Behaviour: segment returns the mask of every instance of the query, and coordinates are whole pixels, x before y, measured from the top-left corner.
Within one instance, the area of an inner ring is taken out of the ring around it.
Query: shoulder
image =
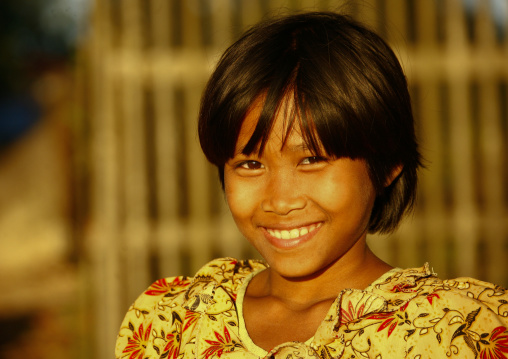
[[[266,268],[265,263],[254,260],[238,260],[231,258],[222,258],[213,260],[201,268],[194,277],[177,276],[160,279],[151,284],[135,301],[128,310],[121,325],[116,345],[116,357],[144,352],[148,341],[154,342],[158,341],[167,343],[160,347],[159,351],[168,346],[168,338],[164,339],[177,323],[193,323],[197,314],[206,312],[212,305],[214,310],[227,302],[234,302],[238,288],[245,278],[251,273]],[[158,344],[153,344],[152,348],[159,348]]]
[[[400,305],[401,301],[418,300],[425,300],[432,305],[435,301],[450,304],[450,309],[461,305],[461,303],[474,303],[484,305],[504,317],[508,317],[508,291],[504,288],[491,283],[482,281],[472,278],[465,277],[444,280],[439,278],[430,268],[428,264],[420,268],[400,269],[391,271],[380,280],[373,284],[373,292],[381,295],[388,300],[388,305]]]
[[[407,329],[405,336],[408,350],[415,356],[427,351],[431,348],[439,349],[440,353],[447,356],[464,358],[475,357],[490,357],[490,353],[499,352],[508,353],[508,292],[503,288],[490,283],[481,281],[471,278],[462,278],[443,280],[437,277],[427,265],[421,268],[402,270],[387,278],[384,282],[377,286],[376,291],[387,299],[388,304],[398,308],[399,313],[407,323]]]
[[[196,273],[194,277],[181,276],[162,278],[152,283],[136,300],[134,305],[141,306],[147,309],[153,306],[162,299],[166,300],[180,296],[189,297],[198,289],[203,289],[210,286],[215,287],[220,286],[224,288],[232,294],[236,292],[237,288],[243,281],[243,279],[253,272],[266,268],[266,264],[260,261],[254,260],[239,260],[232,258],[215,259],[205,265]]]
[[[207,281],[225,285],[229,287],[234,287],[234,285],[242,282],[245,277],[256,271],[267,268],[267,265],[263,261],[255,260],[240,260],[232,258],[220,258],[211,261],[201,268],[196,274],[193,280],[196,281]]]
[[[504,288],[491,283],[482,281],[472,278],[464,277],[453,279],[441,279],[429,269],[428,265],[421,268],[402,270],[393,280],[393,286],[385,285],[385,290],[389,290],[396,297],[398,293],[402,297],[404,297],[403,293],[410,296],[412,301],[419,303],[418,308],[431,308],[438,307],[445,312],[450,311],[467,311],[468,308],[477,307],[498,317],[505,322],[508,320],[508,291]]]

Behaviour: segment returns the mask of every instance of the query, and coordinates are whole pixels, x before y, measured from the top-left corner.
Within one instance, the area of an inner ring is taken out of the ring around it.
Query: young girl
[[[199,119],[199,135],[204,154],[218,169],[227,202],[238,228],[266,261],[218,259],[204,266],[193,278],[175,277],[159,280],[144,292],[129,310],[120,329],[116,350],[117,358],[492,358],[508,358],[508,296],[504,289],[468,278],[442,281],[427,267],[405,270],[392,267],[375,256],[366,245],[366,233],[394,231],[402,216],[413,206],[420,157],[415,139],[410,101],[405,78],[397,59],[385,42],[372,32],[347,17],[332,13],[306,13],[263,22],[250,29],[223,54],[204,92]]]

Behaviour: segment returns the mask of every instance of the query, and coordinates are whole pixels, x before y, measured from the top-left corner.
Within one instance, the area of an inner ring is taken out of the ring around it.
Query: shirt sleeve
[[[494,285],[469,278],[459,278],[461,279],[443,281],[441,285],[435,286],[410,303],[407,310],[411,314],[413,327],[407,334],[407,358],[501,358],[506,356],[508,352],[508,297],[506,291],[502,288]]]
[[[158,280],[150,285],[148,289],[143,292],[129,308],[122,322],[118,335],[115,350],[115,354],[117,359],[121,358],[142,357],[149,351],[157,347],[153,345],[155,329],[153,328],[159,320],[158,314],[161,305],[167,306],[170,299],[185,291],[190,282],[186,277],[173,277]]]

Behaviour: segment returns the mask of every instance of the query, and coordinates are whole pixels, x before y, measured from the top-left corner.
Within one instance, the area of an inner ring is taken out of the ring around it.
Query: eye
[[[327,160],[326,158],[319,156],[310,156],[312,157],[307,157],[303,159],[300,163],[300,164],[305,165],[317,164],[318,163],[326,162]]]
[[[238,168],[246,169],[251,170],[255,170],[264,168],[264,167],[260,162],[252,160],[247,160],[249,161],[244,161],[238,164],[237,167]]]

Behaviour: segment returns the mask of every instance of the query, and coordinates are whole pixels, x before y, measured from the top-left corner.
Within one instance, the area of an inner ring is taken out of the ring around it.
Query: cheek
[[[228,206],[233,217],[237,223],[243,219],[245,219],[251,216],[255,210],[256,206],[256,198],[255,191],[245,183],[240,180],[225,176],[225,195]]]
[[[370,213],[372,209],[375,198],[375,193],[370,180],[366,180],[362,177],[346,178],[340,176],[331,176],[323,180],[314,183],[311,189],[318,204],[326,210],[336,214],[340,214],[345,218],[350,218],[351,215],[365,217],[370,217]]]
[[[356,192],[354,206],[360,223],[361,223],[362,228],[367,227],[370,220],[373,207],[376,196],[375,191],[370,181],[361,183],[359,183],[357,189],[356,187]]]

